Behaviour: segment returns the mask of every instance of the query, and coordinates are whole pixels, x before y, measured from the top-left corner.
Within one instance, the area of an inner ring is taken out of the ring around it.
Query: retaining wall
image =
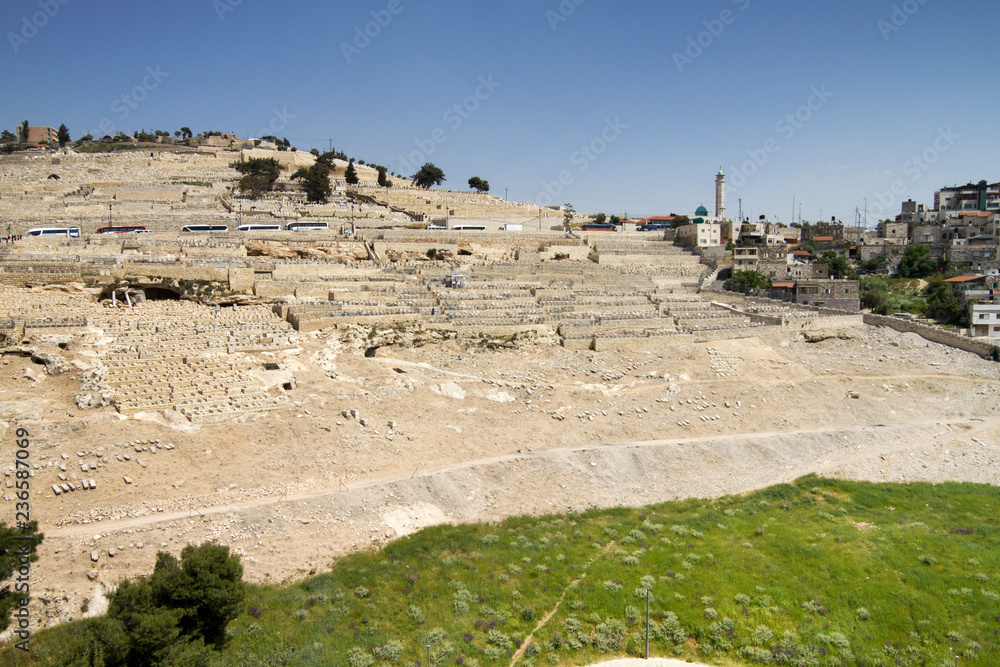
[[[988,359],[1000,361],[1000,345],[980,339],[965,337],[942,328],[923,324],[907,320],[870,314],[866,314],[862,317],[867,325],[891,328],[900,332],[917,334],[929,341],[970,352]]]

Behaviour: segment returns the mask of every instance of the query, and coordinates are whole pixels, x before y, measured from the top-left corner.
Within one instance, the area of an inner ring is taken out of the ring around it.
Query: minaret
[[[722,220],[725,216],[725,176],[720,166],[720,168],[716,180],[716,217]]]

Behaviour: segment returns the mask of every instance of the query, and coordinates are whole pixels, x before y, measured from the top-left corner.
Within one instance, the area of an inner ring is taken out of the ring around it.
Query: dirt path
[[[510,667],[514,667],[524,656],[528,648],[531,644],[536,633],[545,626],[558,611],[570,590],[581,582],[586,576],[590,566],[599,559],[605,556],[617,543],[612,540],[607,544],[595,558],[588,562],[580,576],[567,586],[554,606],[536,625],[533,629],[523,641],[521,646],[515,653],[510,663]]]
[[[570,453],[598,452],[611,449],[660,447],[672,445],[677,446],[714,443],[720,440],[739,441],[765,440],[776,437],[795,437],[866,433],[945,424],[939,418],[924,421],[895,424],[866,425],[833,429],[820,428],[777,431],[720,436],[705,436],[666,440],[610,442],[594,445],[571,447],[493,457],[441,466],[412,474],[378,478],[331,487],[307,493],[266,497],[243,502],[211,507],[200,507],[184,512],[165,512],[126,520],[61,527],[45,531],[48,537],[67,537],[90,534],[99,528],[101,532],[117,532],[190,518],[194,515],[201,517],[228,513],[271,505],[302,502],[367,489],[388,486],[405,481],[428,478],[486,466],[533,459],[558,459]],[[967,426],[974,430],[986,430],[992,426],[1000,426],[1000,419],[973,419],[946,422],[951,425]],[[813,471],[816,465],[812,462],[808,468]],[[904,448],[896,447],[879,454]],[[835,465],[842,465],[848,461],[840,461]],[[873,454],[868,451],[865,459]],[[831,468],[833,463],[824,467]]]

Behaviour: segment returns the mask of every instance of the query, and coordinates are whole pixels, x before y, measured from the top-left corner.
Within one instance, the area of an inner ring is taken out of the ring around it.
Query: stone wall
[[[1000,344],[994,343],[981,339],[976,339],[963,336],[943,328],[891,317],[887,317],[870,314],[864,314],[864,323],[874,326],[888,327],[900,332],[915,333],[929,341],[976,354],[985,358],[1000,361]]]

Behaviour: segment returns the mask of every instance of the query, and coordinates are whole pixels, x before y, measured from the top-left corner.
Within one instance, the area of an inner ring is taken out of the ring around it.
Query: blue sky
[[[6,92],[0,100],[0,126],[67,124],[74,139],[103,127],[118,130],[218,130],[286,137],[300,150],[334,148],[408,175],[427,160],[444,169],[447,187],[464,190],[471,175],[489,180],[493,194],[528,203],[573,204],[578,211],[637,216],[692,212],[700,203],[714,210],[714,178],[721,165],[729,181],[727,213],[736,218],[741,198],[744,214],[791,222],[794,196],[804,220],[837,217],[850,223],[868,199],[869,224],[910,198],[929,205],[939,187],[981,180],[999,181],[995,27],[1000,23],[1000,5],[992,0],[877,0],[819,3],[784,0],[709,0],[698,2],[619,0],[514,0],[496,3],[406,0],[333,1],[179,0],[172,3],[64,0],[6,0],[0,49]]]

